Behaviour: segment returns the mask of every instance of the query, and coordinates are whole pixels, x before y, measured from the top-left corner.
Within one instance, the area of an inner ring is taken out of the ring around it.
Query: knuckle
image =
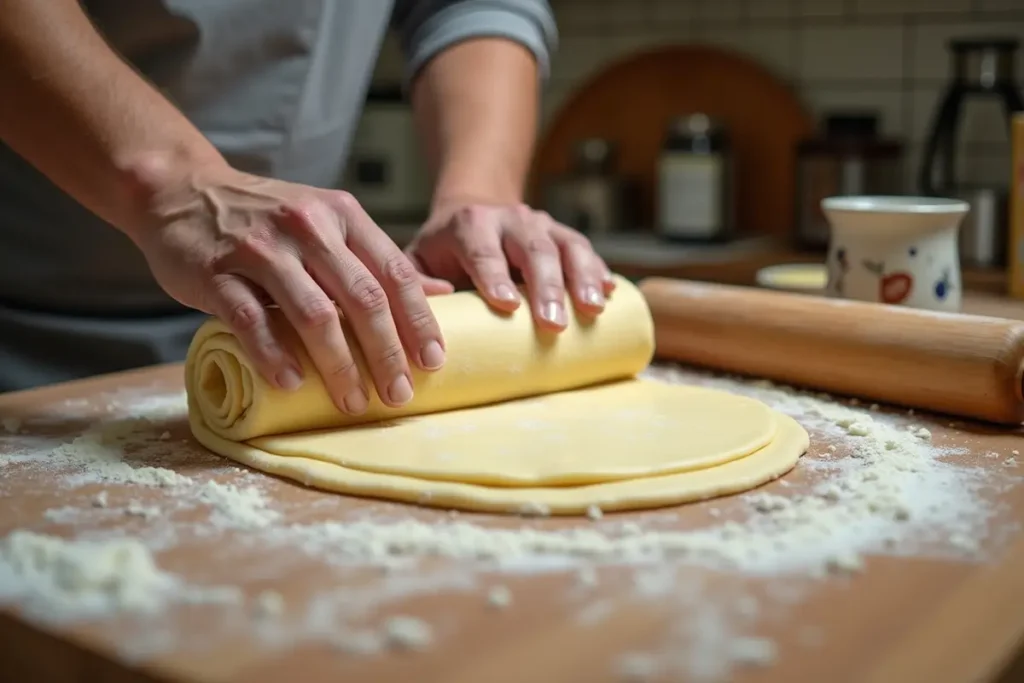
[[[320,200],[312,197],[303,197],[289,203],[287,211],[295,216],[295,220],[287,222],[287,228],[298,241],[303,244],[325,249],[326,241],[321,219],[328,213]]]
[[[458,208],[452,217],[456,223],[467,228],[482,221],[486,211],[485,207],[471,204]]]
[[[354,379],[358,378],[358,368],[354,359],[347,358],[331,365],[320,372],[324,377],[340,379],[351,377]]]
[[[364,276],[357,279],[352,288],[351,295],[356,306],[363,311],[369,313],[377,313],[387,308],[388,304],[387,296],[382,286],[370,276]]]
[[[407,314],[408,325],[418,334],[433,331],[436,326],[436,321],[432,311],[428,308],[412,311]]]
[[[200,274],[207,280],[213,282],[217,291],[221,290],[225,283],[218,282],[223,275],[231,270],[231,254],[227,251],[221,250],[197,261],[197,267]]]
[[[263,230],[257,230],[241,235],[236,239],[235,248],[236,253],[247,260],[255,260],[262,261],[269,260],[274,252],[268,236]]]
[[[340,211],[344,212],[357,211],[362,209],[358,201],[352,193],[342,190],[336,190],[331,192],[331,199],[334,204]]]
[[[378,361],[381,366],[394,367],[402,365],[405,358],[405,351],[399,342],[396,340],[383,346],[378,355]]]
[[[233,305],[229,309],[228,325],[233,329],[239,332],[245,333],[252,332],[258,329],[261,325],[263,312],[259,305],[253,301],[244,301]]]
[[[592,250],[592,242],[587,236],[573,229],[566,228],[561,238],[570,246],[588,250]]]
[[[532,256],[552,257],[557,255],[557,248],[552,240],[545,236],[535,236],[527,237],[525,245],[526,252]]]
[[[500,251],[494,246],[486,242],[474,239],[462,241],[462,250],[466,258],[470,263],[477,264],[489,262],[501,257]]]
[[[401,289],[403,289],[413,286],[417,281],[417,276],[416,271],[409,259],[402,252],[396,252],[385,258],[381,268],[382,274],[387,281]]]
[[[333,303],[324,297],[316,296],[311,296],[299,302],[297,309],[298,321],[299,325],[306,329],[313,329],[325,327],[338,319],[337,312]]]

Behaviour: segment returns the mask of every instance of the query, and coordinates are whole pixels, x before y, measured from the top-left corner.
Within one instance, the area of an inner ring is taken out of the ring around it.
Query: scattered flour
[[[495,586],[488,592],[488,603],[493,607],[500,609],[508,608],[512,601],[512,592],[505,586]]]
[[[92,616],[121,611],[154,613],[165,605],[176,586],[176,580],[158,568],[149,550],[137,540],[125,539],[103,542],[67,541],[58,537],[16,530],[0,542],[0,599],[23,601],[31,611],[74,617]]]
[[[212,531],[242,530],[275,558],[290,559],[296,549],[340,567],[383,566],[382,587],[416,576],[421,559],[454,558],[452,579],[472,584],[477,572],[568,571],[575,579],[577,599],[588,601],[578,623],[597,623],[630,598],[673,610],[674,625],[662,648],[648,653],[634,652],[618,661],[620,674],[633,680],[669,673],[699,681],[727,677],[732,666],[769,666],[777,656],[775,643],[745,630],[763,608],[757,600],[741,595],[731,604],[718,604],[691,574],[703,567],[771,578],[858,572],[870,554],[981,557],[994,510],[979,491],[991,485],[992,472],[946,461],[951,452],[935,446],[924,426],[908,430],[900,418],[819,395],[796,392],[765,382],[744,383],[730,378],[661,368],[646,373],[660,380],[693,382],[751,395],[798,419],[812,434],[811,453],[800,462],[797,484],[765,489],[720,501],[709,512],[711,524],[684,529],[672,523],[674,512],[663,529],[653,515],[621,524],[598,509],[587,510],[592,524],[545,528],[545,520],[519,520],[510,527],[464,522],[455,513],[436,523],[343,515],[329,522],[293,524],[255,486],[223,482],[180,474],[147,454],[169,453],[171,433],[160,421],[185,414],[183,394],[128,401],[119,406],[130,416],[97,423],[69,442],[0,451],[0,463],[25,463],[54,470],[63,486],[105,485],[98,508],[55,507],[44,514],[49,522],[69,524],[103,515],[133,516],[155,521],[141,529],[144,534],[178,526],[169,511],[183,507],[209,510],[200,524]],[[0,542],[0,598],[75,615],[79,604],[99,605],[103,614],[132,610],[151,613],[186,592],[182,581],[159,570],[142,541],[66,541],[17,531]],[[435,640],[430,624],[409,616],[392,617],[376,630],[335,623],[333,610],[357,597],[346,591],[338,604],[310,597],[308,624],[290,625],[280,642],[318,631],[339,650],[370,655],[388,648],[423,650]],[[633,573],[616,600],[597,599],[598,568],[615,565]],[[271,591],[261,594],[249,608],[272,624],[284,609],[283,598]],[[487,603],[499,609],[511,603],[511,591],[500,585],[487,590]],[[114,488],[148,487],[156,504],[144,505]],[[549,512],[541,505],[525,506],[522,514],[544,518]],[[439,590],[435,584],[424,584],[423,591]],[[122,509],[110,503],[130,499]],[[370,587],[364,597],[380,596]]]
[[[360,655],[370,655],[379,653],[383,648],[384,644],[383,639],[378,633],[368,630],[352,631],[354,632],[343,631],[331,635],[330,641],[334,648],[347,654]]]
[[[623,681],[631,683],[638,683],[650,680],[658,674],[658,660],[650,654],[642,653],[625,653],[618,658],[617,667],[620,676]]]
[[[257,615],[262,618],[276,617],[281,615],[284,611],[285,607],[285,602],[283,596],[279,593],[275,591],[263,591],[255,598],[255,610]]]
[[[741,637],[733,640],[730,646],[730,657],[736,664],[755,666],[767,666],[773,663],[777,657],[777,647],[774,641],[766,638],[752,637]]]
[[[520,515],[527,517],[546,517],[550,515],[550,510],[548,506],[543,503],[537,502],[529,502],[522,505],[520,509]]]
[[[281,515],[278,511],[269,508],[269,504],[264,494],[257,489],[250,487],[241,487],[231,484],[222,484],[215,481],[207,481],[198,488],[197,496],[199,500],[212,506],[214,511],[211,522],[216,525],[228,527],[240,527],[257,529],[266,528],[279,520]]]
[[[160,514],[160,508],[156,506],[146,506],[137,501],[131,501],[124,510],[125,515],[129,516],[138,517],[149,520],[157,518]]]
[[[583,586],[589,588],[597,586],[599,580],[597,572],[593,566],[583,566],[578,571],[576,575],[578,582]]]
[[[384,631],[389,645],[395,649],[422,650],[428,648],[432,643],[434,638],[433,631],[429,624],[415,617],[400,615],[388,619],[384,625]]]

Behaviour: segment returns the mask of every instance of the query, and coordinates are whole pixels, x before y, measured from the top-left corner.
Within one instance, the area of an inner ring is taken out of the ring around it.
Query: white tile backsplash
[[[790,19],[798,14],[797,3],[795,0],[755,0],[747,3],[746,17],[753,22],[765,19]]]
[[[697,20],[695,7],[686,2],[675,2],[671,0],[653,0],[650,6],[650,16],[653,25],[658,26],[665,24],[684,25],[688,27]]]
[[[907,142],[906,169],[909,192],[916,189],[917,168],[937,103],[951,72],[947,43],[953,37],[1002,35],[1024,40],[1024,0],[552,0],[562,40],[542,102],[542,119],[547,122],[577,86],[613,61],[655,44],[700,42],[718,45],[749,56],[798,89],[805,104],[816,113],[848,107],[877,109],[883,115],[882,130],[888,135],[902,136]],[[1004,176],[1006,136],[998,110],[972,107],[964,127],[963,171],[972,180],[998,180]],[[375,74],[376,81],[394,81],[402,76],[402,61],[397,42],[391,37],[385,43]],[[1017,79],[1024,85],[1024,47],[1017,51]]]
[[[847,15],[848,11],[848,4],[847,0],[794,0],[794,4],[795,10],[800,17],[805,18],[840,17]]]
[[[610,38],[597,36],[575,36],[570,35],[562,37],[558,53],[552,64],[552,79],[557,82],[573,81],[578,82],[586,79],[596,71],[616,57],[619,52]]]
[[[796,70],[796,54],[793,43],[795,29],[787,27],[730,26],[726,27],[710,26],[703,29],[698,28],[695,32],[694,38],[702,42],[731,49],[752,58],[784,80],[791,80]]]
[[[900,26],[880,25],[851,25],[847,26],[804,26],[799,32],[801,68],[800,73],[801,80],[822,82],[849,81],[868,83],[872,81],[899,81],[903,76],[903,32]]]
[[[1001,12],[1004,11],[1021,10],[1022,5],[1021,0],[975,0],[975,9],[982,12],[989,11]]]
[[[698,21],[709,22],[738,22],[744,15],[744,2],[740,0],[696,0],[696,17]]]
[[[972,0],[854,0],[854,9],[857,14],[868,15],[874,14],[891,15],[922,15],[948,13],[968,13],[972,8]]]

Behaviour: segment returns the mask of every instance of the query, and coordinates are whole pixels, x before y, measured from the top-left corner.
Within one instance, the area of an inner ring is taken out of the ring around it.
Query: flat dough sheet
[[[791,469],[808,447],[808,434],[793,418],[773,411],[777,437],[767,446],[750,455],[710,468],[668,475],[571,487],[526,488],[490,487],[466,483],[438,481],[358,470],[310,458],[274,455],[244,443],[225,441],[191,418],[193,431],[199,441],[212,450],[258,470],[297,481],[309,486],[338,493],[407,502],[423,506],[482,512],[515,514],[582,515],[594,506],[608,512],[665,507],[749,490],[781,476]]]
[[[775,437],[776,421],[767,405],[752,399],[707,389],[671,385],[645,380],[623,381],[485,406],[411,417],[335,430],[325,430],[289,435],[260,437],[249,441],[251,446],[275,455],[304,457],[366,471],[497,486],[546,486],[576,485],[694,470],[720,464],[762,449]]]
[[[284,393],[265,384],[231,333],[216,320],[204,324],[193,341],[186,364],[190,420],[194,437],[213,451],[256,468],[331,491],[473,510],[521,512],[524,505],[558,514],[576,514],[595,504],[610,510],[666,505],[751,488],[790,469],[807,447],[807,435],[800,426],[754,399],[708,389],[664,384],[634,377],[649,363],[654,351],[653,325],[643,297],[635,286],[620,277],[604,314],[595,319],[574,318],[568,329],[557,336],[536,331],[526,306],[511,315],[495,313],[475,293],[461,293],[430,299],[447,344],[448,362],[438,373],[414,373],[415,399],[401,409],[386,408],[374,394],[367,415],[352,417],[335,410],[308,358],[301,357],[308,381],[298,392]],[[359,348],[353,348],[366,375]]]

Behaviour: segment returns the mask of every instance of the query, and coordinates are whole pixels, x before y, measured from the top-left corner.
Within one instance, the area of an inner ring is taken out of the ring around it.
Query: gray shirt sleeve
[[[458,42],[479,37],[500,37],[519,42],[535,55],[542,80],[549,75],[551,53],[556,49],[558,34],[553,14],[547,0],[396,0],[392,17],[392,27],[398,31],[406,61],[405,82],[409,83],[423,65],[438,53]]]

